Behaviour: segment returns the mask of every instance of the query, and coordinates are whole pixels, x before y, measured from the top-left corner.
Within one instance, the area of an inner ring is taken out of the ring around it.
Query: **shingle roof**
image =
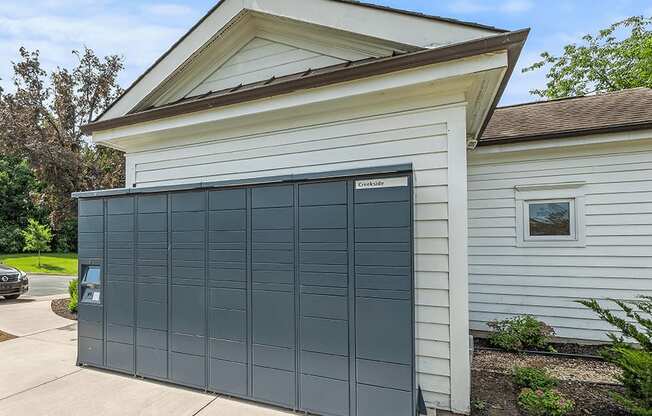
[[[616,92],[580,97],[547,101],[497,108],[494,113],[482,137],[479,141],[479,145],[486,145],[543,139],[559,138],[618,131],[652,128],[652,88],[636,88]]]

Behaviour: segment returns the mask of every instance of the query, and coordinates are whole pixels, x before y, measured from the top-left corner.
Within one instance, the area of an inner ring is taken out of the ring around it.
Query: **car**
[[[18,298],[29,290],[29,283],[27,274],[15,268],[3,265],[0,264],[0,297],[3,297],[8,300],[13,300]]]

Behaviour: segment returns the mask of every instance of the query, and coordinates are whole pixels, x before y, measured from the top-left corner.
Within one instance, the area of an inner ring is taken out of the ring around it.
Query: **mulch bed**
[[[51,302],[51,308],[54,313],[63,318],[71,320],[77,320],[77,313],[71,313],[68,309],[69,298],[65,299],[56,299]]]
[[[9,340],[17,338],[13,335],[0,331],[0,342],[8,341]]]
[[[511,369],[515,364],[547,368],[554,377],[560,379],[557,389],[575,402],[575,409],[569,416],[629,416],[628,412],[615,403],[608,393],[612,391],[622,391],[622,387],[615,384],[604,384],[614,382],[613,377],[617,372],[610,364],[588,360],[533,356],[525,354],[516,354],[479,351],[474,355],[472,375],[472,416],[528,416],[518,408],[517,399],[520,389],[513,383]]]
[[[557,353],[566,354],[582,355],[599,357],[601,349],[604,349],[605,345],[591,345],[572,343],[552,343],[550,344]],[[474,344],[476,348],[494,348],[489,342],[489,340],[485,338],[474,337]]]

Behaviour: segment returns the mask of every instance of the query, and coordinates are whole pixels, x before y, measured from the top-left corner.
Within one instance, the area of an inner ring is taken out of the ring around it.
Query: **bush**
[[[489,337],[489,341],[493,346],[504,349],[508,351],[517,351],[527,349],[546,349],[555,333],[553,328],[531,316],[526,315],[500,321],[493,321],[488,323],[488,326],[494,330]]]
[[[548,375],[547,371],[544,369],[525,367],[520,367],[516,366],[513,371],[514,383],[520,387],[525,388],[529,388],[535,390],[547,390],[556,387],[557,381]]]
[[[627,319],[615,315],[610,311],[604,308],[595,300],[578,301],[580,303],[596,312],[600,318],[607,322],[620,331],[620,334],[610,333],[608,335],[613,344],[603,352],[604,358],[621,369],[622,373],[618,378],[625,388],[624,395],[613,393],[614,398],[636,416],[652,416],[652,297],[642,296],[636,301],[628,301],[610,300],[620,307]],[[639,343],[637,347],[631,346],[633,342]]]
[[[531,416],[565,416],[573,410],[574,406],[574,402],[566,398],[556,390],[552,389],[545,390],[539,389],[535,390],[527,388],[522,390],[518,398],[518,404]]]
[[[68,290],[70,298],[68,305],[68,310],[71,312],[76,313],[78,308],[78,281],[79,280],[75,279],[69,282]]]

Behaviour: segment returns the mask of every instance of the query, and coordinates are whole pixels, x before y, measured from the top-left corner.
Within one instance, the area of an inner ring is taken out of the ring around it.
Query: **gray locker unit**
[[[104,368],[319,415],[338,416],[390,416],[415,414],[415,400],[412,178],[406,169],[373,175],[320,178],[274,178],[273,183],[204,185],[143,190],[134,189],[79,194],[80,290],[87,290],[79,315],[79,364]]]

